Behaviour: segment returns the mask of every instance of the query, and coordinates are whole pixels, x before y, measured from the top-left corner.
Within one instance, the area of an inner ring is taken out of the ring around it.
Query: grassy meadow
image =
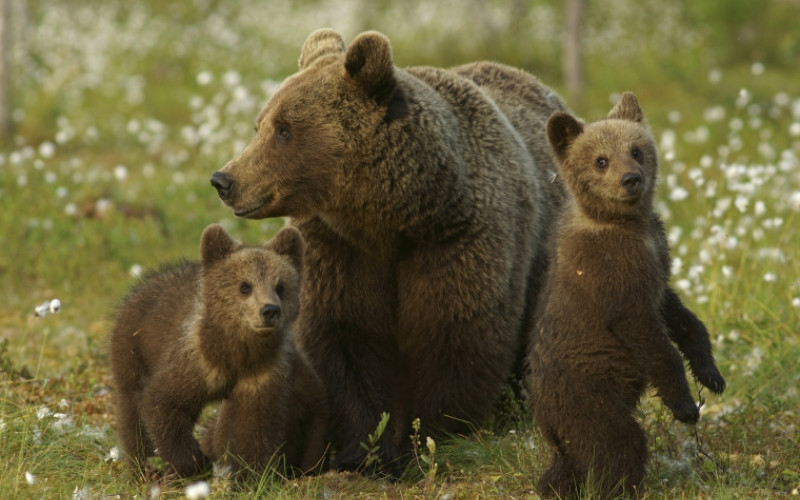
[[[439,2],[304,1],[295,3],[262,1],[82,2],[32,0],[13,10],[10,94],[14,134],[0,147],[0,496],[14,498],[130,498],[198,496],[179,480],[159,487],[137,481],[119,459],[107,347],[110,312],[140,271],[181,256],[198,258],[200,233],[215,221],[246,242],[268,240],[283,220],[239,221],[219,201],[208,179],[251,138],[254,117],[283,78],[294,71],[302,42],[311,31],[324,25],[339,29],[348,40],[361,30],[378,29],[392,38],[397,65],[452,65],[486,57],[525,68],[561,92],[559,2],[543,0],[517,12],[523,2],[468,2],[473,9],[451,16],[451,5]],[[780,498],[800,495],[800,84],[800,73],[771,52],[753,50],[736,59],[727,51],[705,49],[702,30],[685,25],[682,13],[655,1],[605,0],[598,4],[620,8],[630,22],[607,19],[597,8],[587,13],[585,92],[574,111],[589,120],[603,117],[622,90],[634,90],[651,124],[661,156],[658,210],[666,222],[673,254],[673,284],[710,330],[715,356],[729,386],[719,397],[695,385],[702,416],[696,428],[678,424],[654,396],[643,399],[639,417],[648,435],[651,453],[644,498]],[[420,445],[402,481],[391,482],[338,473],[293,480],[267,476],[238,490],[222,477],[208,480],[211,498],[275,497],[280,498],[536,498],[533,485],[548,464],[550,453],[526,411],[509,405],[510,418],[480,426],[472,435]],[[35,315],[37,306],[58,298],[61,310]],[[652,11],[659,17],[652,30],[634,21]]]

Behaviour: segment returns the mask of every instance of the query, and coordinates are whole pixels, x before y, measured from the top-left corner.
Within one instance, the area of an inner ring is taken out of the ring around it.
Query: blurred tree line
[[[693,86],[713,68],[748,66],[755,62],[790,71],[796,67],[800,51],[800,36],[796,25],[800,15],[800,0],[672,0],[386,0],[297,0],[291,3],[280,0],[181,0],[177,1],[147,0],[132,3],[121,0],[85,0],[81,5],[104,7],[97,12],[107,12],[109,4],[118,6],[112,19],[94,19],[94,23],[125,23],[127,17],[144,10],[149,23],[160,26],[164,45],[153,48],[170,61],[161,68],[174,79],[166,84],[193,79],[196,66],[214,61],[241,66],[243,74],[258,72],[258,78],[280,78],[296,70],[297,55],[304,38],[315,28],[331,25],[349,39],[367,28],[382,31],[392,39],[398,66],[426,64],[450,66],[477,59],[493,59],[530,70],[551,85],[566,90],[573,107],[578,110],[586,88],[606,88],[605,82],[615,79],[634,85],[647,81],[685,82]],[[6,138],[15,122],[9,118],[15,108],[37,99],[25,94],[37,91],[37,82],[30,80],[48,73],[46,52],[60,49],[59,33],[48,32],[49,41],[38,35],[37,27],[58,7],[69,15],[73,0],[0,0],[0,133]],[[175,43],[165,26],[195,34],[191,43]]]

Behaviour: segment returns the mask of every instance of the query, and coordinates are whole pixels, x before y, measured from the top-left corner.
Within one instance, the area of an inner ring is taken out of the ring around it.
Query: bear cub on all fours
[[[662,400],[680,422],[695,423],[700,416],[687,384],[682,357],[670,341],[671,336],[688,360],[699,381],[718,393],[726,386],[714,363],[707,331],[700,321],[684,307],[669,288],[670,258],[663,224],[652,208],[657,172],[657,151],[642,111],[633,93],[625,93],[605,120],[585,125],[565,112],[554,113],[547,122],[547,136],[570,195],[551,240],[550,261],[543,291],[537,304],[533,340],[529,354],[531,395],[536,423],[554,450],[553,462],[537,484],[543,496],[576,496],[590,477],[601,499],[622,493],[636,494],[644,475],[647,452],[646,438],[633,414],[648,384],[655,386]]]
[[[321,384],[304,364],[303,358],[295,350],[291,329],[298,313],[304,241],[295,228],[283,228],[269,243],[259,247],[247,247],[236,242],[218,225],[209,225],[201,235],[201,261],[180,261],[145,275],[127,294],[117,311],[111,337],[111,365],[117,392],[118,431],[123,451],[134,466],[144,473],[148,457],[158,454],[168,465],[163,475],[193,476],[208,472],[223,448],[251,465],[263,465],[279,451],[295,458],[309,451],[319,461],[324,449],[324,397]],[[210,402],[225,399],[219,413],[223,417],[244,405],[261,410],[258,414],[242,413],[230,440],[217,429],[205,454],[192,433],[202,409]],[[315,427],[303,431],[304,438],[286,443],[297,422]],[[294,414],[290,412],[308,410],[312,413]]]

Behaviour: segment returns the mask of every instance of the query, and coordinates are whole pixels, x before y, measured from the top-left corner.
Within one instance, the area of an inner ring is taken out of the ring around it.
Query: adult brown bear
[[[251,218],[290,216],[306,242],[303,291],[297,328],[298,342],[327,386],[332,420],[332,439],[338,468],[358,468],[366,453],[361,444],[376,427],[382,411],[392,416],[378,448],[384,465],[390,465],[410,440],[412,418],[420,418],[424,432],[461,432],[490,414],[521,352],[532,321],[528,310],[538,293],[545,239],[563,193],[548,180],[554,168],[544,130],[548,116],[566,107],[554,92],[528,73],[494,63],[477,63],[448,70],[426,67],[401,69],[394,66],[389,40],[377,32],[362,33],[347,47],[339,34],[325,28],[312,33],[302,49],[299,73],[287,78],[256,119],[257,134],[244,151],[212,176],[212,184],[237,216]]]

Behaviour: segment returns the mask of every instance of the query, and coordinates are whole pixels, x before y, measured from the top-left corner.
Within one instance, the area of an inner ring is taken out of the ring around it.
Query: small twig
[[[724,472],[724,468],[707,452],[703,448],[703,443],[698,430],[698,425],[694,425],[694,432],[697,450],[698,454],[711,462],[717,470]],[[705,399],[703,395],[703,387],[695,377],[695,385],[697,389],[698,403],[698,410],[701,410],[705,403]]]

